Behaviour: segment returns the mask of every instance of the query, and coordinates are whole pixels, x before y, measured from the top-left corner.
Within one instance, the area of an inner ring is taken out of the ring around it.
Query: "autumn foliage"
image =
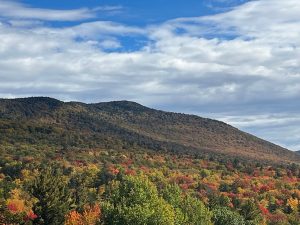
[[[96,225],[100,220],[101,213],[100,208],[98,204],[96,204],[94,205],[85,207],[83,212],[81,213],[80,213],[75,210],[71,211],[66,217],[65,225]]]
[[[48,224],[83,225],[114,224],[118,225],[135,224],[150,224],[157,225],[162,224],[179,225],[184,224],[257,225],[299,225],[300,217],[300,169],[297,165],[277,166],[265,164],[253,164],[235,160],[229,162],[183,155],[137,151],[133,153],[126,150],[122,152],[113,150],[109,151],[98,149],[96,154],[85,154],[78,152],[77,157],[66,160],[60,159],[48,165],[29,162],[25,157],[26,163],[18,162],[13,159],[1,164],[0,173],[0,224]]]

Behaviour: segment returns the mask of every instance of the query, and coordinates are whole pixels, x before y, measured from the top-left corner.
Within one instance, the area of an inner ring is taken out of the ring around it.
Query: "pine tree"
[[[245,219],[247,225],[256,225],[261,224],[262,218],[259,210],[256,204],[253,200],[248,200],[241,206],[241,210],[240,213]]]
[[[63,178],[61,170],[57,168],[50,166],[51,167],[42,168],[38,177],[31,183],[29,187],[29,191],[33,197],[34,197],[38,200],[33,209],[36,214],[37,214],[38,218],[34,220],[34,224],[60,225],[64,223],[65,214],[67,214],[71,208],[72,204],[71,194],[66,183]]]

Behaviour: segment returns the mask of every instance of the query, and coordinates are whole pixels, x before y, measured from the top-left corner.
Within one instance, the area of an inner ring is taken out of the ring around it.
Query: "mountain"
[[[223,122],[186,114],[166,112],[145,107],[135,102],[123,101],[108,102],[93,104],[88,104],[77,102],[63,102],[55,99],[44,97],[33,97],[31,98],[7,99],[0,99],[0,153],[7,156],[14,154],[14,157],[48,155],[52,152],[63,154],[79,150],[98,149],[119,149],[131,151],[142,149],[154,151],[165,151],[177,154],[192,154],[200,157],[237,158],[250,160],[254,162],[259,161],[268,161],[278,163],[300,162],[300,155],[276,145],[239,130]]]

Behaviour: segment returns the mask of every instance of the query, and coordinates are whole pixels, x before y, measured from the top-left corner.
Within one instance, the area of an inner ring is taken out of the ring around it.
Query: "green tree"
[[[74,204],[76,205],[76,210],[80,211],[84,211],[84,206],[90,204],[94,204],[96,200],[96,196],[93,195],[90,190],[93,186],[94,176],[91,172],[87,171],[82,171],[84,172],[77,173],[75,174],[71,177],[69,185],[72,191],[72,196],[74,200]]]
[[[300,213],[298,212],[294,212],[288,215],[288,220],[290,225],[299,225],[300,217]]]
[[[178,185],[168,185],[163,189],[162,194],[163,198],[173,207],[175,214],[175,224],[178,225],[184,224],[186,221],[186,217],[182,211],[182,191]]]
[[[221,183],[219,187],[219,191],[224,192],[230,192],[231,190],[230,185],[226,183]]]
[[[245,219],[247,225],[257,225],[261,224],[262,218],[260,211],[257,206],[255,202],[252,200],[248,200],[243,204],[242,204],[240,213]]]
[[[34,205],[33,210],[37,214],[38,218],[33,222],[36,224],[59,225],[63,224],[66,213],[69,211],[72,205],[72,200],[70,191],[69,191],[67,183],[64,181],[61,170],[51,166],[40,169],[40,173],[29,186],[29,193],[39,201]]]
[[[230,202],[230,198],[227,196],[225,196],[221,194],[211,194],[209,197],[209,205],[211,209],[213,209],[219,207],[225,207],[229,206]]]
[[[113,181],[107,186],[105,194],[105,200],[102,205],[102,211],[105,224],[133,225],[131,224],[140,225],[158,225],[162,224],[167,225],[171,225],[175,224],[175,217],[173,208],[162,198],[158,194],[156,187],[146,178],[142,176],[133,177],[131,176],[124,176],[121,181]]]
[[[188,195],[183,199],[182,210],[188,222],[187,224],[194,225],[211,225],[211,217],[212,215],[210,211],[205,207],[204,203],[199,200]]]
[[[211,175],[211,171],[210,171],[206,169],[202,169],[200,172],[200,176],[203,178],[205,178]]]
[[[193,197],[188,194],[183,194],[181,190],[178,185],[169,185],[164,189],[162,194],[164,198],[167,202],[173,206],[175,212],[176,224],[207,225],[211,225],[211,218],[212,214],[199,199]]]
[[[213,217],[214,225],[246,225],[244,218],[239,214],[236,212],[234,212],[229,209],[225,207],[220,207],[213,210]]]

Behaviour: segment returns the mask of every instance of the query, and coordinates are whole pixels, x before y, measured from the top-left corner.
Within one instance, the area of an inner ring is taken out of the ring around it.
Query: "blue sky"
[[[190,0],[186,1],[182,0],[153,0],[149,1],[129,0],[124,1],[116,0],[62,0],[58,1],[48,0],[39,1],[35,0],[24,0],[20,2],[30,5],[34,7],[56,9],[90,8],[95,8],[101,6],[119,6],[123,8],[119,12],[119,13],[111,15],[104,15],[99,12],[97,19],[110,19],[118,22],[127,23],[133,25],[145,25],[149,23],[157,23],[180,17],[194,17],[213,14],[219,11],[229,10],[228,8],[236,6],[247,1],[248,0]]]
[[[300,32],[300,2],[296,0],[259,0],[255,1],[237,0],[176,0],[128,1],[106,0],[42,0],[0,0],[0,97],[9,98],[32,96],[48,96],[67,101],[95,102],[117,100],[131,100],[152,107],[170,111],[190,113],[221,120],[266,139],[293,150],[300,150]]]

